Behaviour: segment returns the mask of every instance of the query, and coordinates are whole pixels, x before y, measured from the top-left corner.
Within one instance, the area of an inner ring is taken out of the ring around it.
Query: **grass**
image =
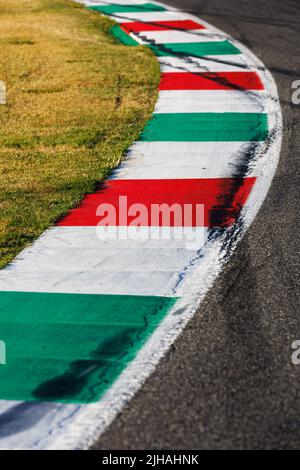
[[[107,32],[112,23],[96,12],[90,11],[78,4],[65,0],[0,0],[0,79],[6,83],[7,93],[7,104],[0,107],[0,269],[12,260],[19,251],[36,238],[72,207],[76,206],[85,194],[94,191],[96,183],[104,179],[112,168],[118,164],[127,147],[136,139],[152,112],[157,96],[157,86],[159,78],[158,64],[150,51],[142,47],[126,47],[119,44]]]

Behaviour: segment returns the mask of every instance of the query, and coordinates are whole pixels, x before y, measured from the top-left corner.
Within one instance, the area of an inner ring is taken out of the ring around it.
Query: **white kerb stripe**
[[[180,58],[169,56],[158,57],[161,68],[161,72],[205,72],[242,71],[257,70],[257,67],[246,59],[243,54],[217,55],[207,56],[200,58],[192,57]]]
[[[162,21],[185,20],[190,19],[190,15],[176,11],[165,11],[157,12],[153,12],[139,13],[138,12],[134,13],[135,12],[129,13],[130,12],[122,13],[117,13],[109,15],[113,20],[119,23],[126,22],[131,20],[135,21],[150,22]]]
[[[265,108],[267,104],[267,97],[265,92],[244,90],[240,91],[232,90],[174,90],[170,91],[161,91],[154,111],[156,113],[203,113],[207,112],[218,113],[232,112],[243,113],[258,113],[265,112]]]
[[[147,3],[147,0],[117,0],[113,1],[97,0],[83,0],[79,3],[83,3],[86,7],[93,6],[107,6],[116,4],[121,5],[126,5],[124,6],[131,5],[139,5]]]
[[[253,147],[257,152],[262,146],[262,142],[198,142],[194,144],[187,142],[137,142],[129,151],[127,157],[119,167],[113,171],[110,179],[168,179],[221,178],[233,177],[240,174],[240,166],[243,160],[244,155],[251,151],[253,152]]]

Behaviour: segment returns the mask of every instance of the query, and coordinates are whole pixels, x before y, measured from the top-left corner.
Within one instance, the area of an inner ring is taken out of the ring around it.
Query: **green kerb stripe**
[[[166,8],[165,8],[161,6],[150,3],[146,3],[137,5],[124,5],[116,3],[117,4],[106,5],[90,6],[87,8],[94,10],[99,11],[105,14],[124,13],[137,12],[137,13],[141,12],[162,11],[166,11]]]
[[[139,45],[139,43],[133,39],[130,35],[126,34],[117,24],[113,26],[109,29],[109,31],[110,33],[123,44],[129,46],[135,46]]]
[[[267,115],[262,113],[181,113],[159,114],[154,114],[152,118],[145,127],[141,135],[141,140],[146,141],[191,141],[195,142],[200,141],[261,141],[266,139],[268,135],[268,124]]]
[[[157,56],[170,56],[187,55],[199,57],[209,55],[221,55],[236,54],[240,54],[240,50],[228,41],[214,42],[185,43],[167,43],[160,45],[151,45],[149,46]]]
[[[7,364],[0,367],[0,399],[36,401],[54,401],[70,403],[87,403],[97,401],[110,386],[133,358],[176,301],[172,298],[137,296],[31,293],[15,292],[0,292],[0,339],[6,343]]]

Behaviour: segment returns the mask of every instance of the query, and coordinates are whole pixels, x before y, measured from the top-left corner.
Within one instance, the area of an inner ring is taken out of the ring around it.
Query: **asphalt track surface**
[[[300,190],[300,105],[292,105],[292,82],[300,78],[300,4],[298,0],[242,0],[196,0],[175,1],[169,0],[169,4],[201,17],[238,39],[260,58],[272,73],[277,83],[283,113],[284,125],[283,143],[279,166],[267,197],[252,226],[192,320],[153,374],[94,447],[99,449],[300,449],[300,365],[292,365],[291,358],[293,341],[300,338],[300,227],[299,212]]]

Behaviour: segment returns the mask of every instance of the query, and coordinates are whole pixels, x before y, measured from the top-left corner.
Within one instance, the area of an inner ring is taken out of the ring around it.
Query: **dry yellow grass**
[[[116,166],[125,150],[137,136],[150,116],[157,96],[156,88],[159,78],[158,63],[149,51],[141,47],[126,47],[119,44],[107,32],[110,23],[96,12],[90,11],[75,3],[64,0],[0,0],[0,79],[7,84],[7,105],[0,106],[0,268],[12,259],[26,244],[34,239],[71,207],[77,204],[85,193],[94,191],[96,182],[106,177],[111,168]]]

